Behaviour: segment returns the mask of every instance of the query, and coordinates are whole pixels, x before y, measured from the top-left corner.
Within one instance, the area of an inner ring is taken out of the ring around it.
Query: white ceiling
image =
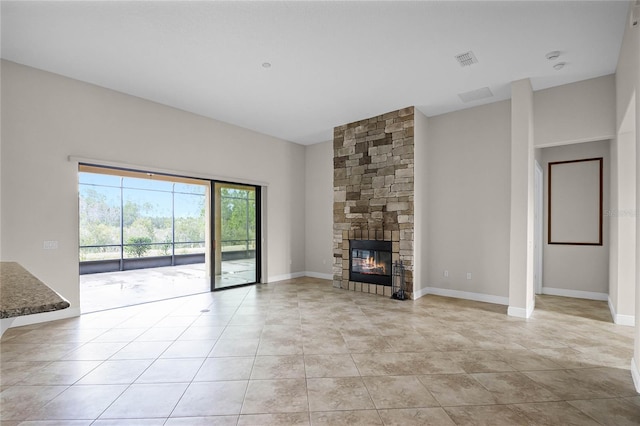
[[[428,116],[510,98],[510,82],[529,77],[535,90],[615,73],[629,2],[609,1],[518,1],[308,2],[219,2],[177,2],[1,1],[1,57],[9,60],[123,92],[305,145],[332,139],[332,127],[413,105]],[[464,104],[457,94],[489,86],[495,97]],[[453,56],[471,50],[480,62],[469,67],[461,67]],[[556,72],[544,54],[559,49],[565,68]],[[263,69],[264,61],[273,65]]]

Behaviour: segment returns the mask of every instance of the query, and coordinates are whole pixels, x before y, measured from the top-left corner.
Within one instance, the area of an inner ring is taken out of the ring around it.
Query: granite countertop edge
[[[0,262],[0,319],[4,319],[55,311],[65,309],[70,307],[70,303],[63,297],[41,281],[19,264],[15,262]]]
[[[18,308],[4,310],[0,310],[0,319],[12,318],[16,317],[41,313],[50,312],[65,309],[70,307],[70,303],[64,300],[59,302],[36,306],[29,306]]]

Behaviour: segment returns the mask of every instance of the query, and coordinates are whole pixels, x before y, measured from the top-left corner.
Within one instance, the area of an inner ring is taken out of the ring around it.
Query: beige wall
[[[612,139],[615,135],[615,75],[610,75],[555,87],[534,92],[534,128],[535,146],[540,147],[592,141]]]
[[[333,188],[333,141],[306,146],[305,151],[305,219],[306,223],[305,230],[305,269],[308,275],[332,280],[332,254]]]
[[[543,293],[553,294],[557,293],[568,296],[607,299],[609,288],[609,218],[605,216],[603,222],[603,246],[585,246],[548,244],[548,162],[567,161],[603,157],[603,206],[604,212],[610,210],[609,203],[610,186],[609,181],[609,166],[610,162],[609,141],[599,141],[546,148],[542,148],[542,164],[544,175],[544,222]],[[565,290],[565,294],[554,290]]]
[[[428,142],[427,177],[429,233],[428,238],[428,284],[431,294],[433,288],[455,291],[449,294],[472,298],[478,295],[489,296],[487,300],[505,304],[509,295],[510,154],[511,128],[509,100],[428,118]],[[467,271],[472,273],[472,280],[466,280]],[[449,273],[449,278],[442,275],[446,269]]]
[[[478,294],[509,297],[508,279],[509,273],[510,173],[511,113],[509,101],[428,118],[428,162],[427,173],[429,197],[428,218],[428,292],[433,292],[433,288],[459,291],[461,297],[473,297]],[[533,93],[533,129],[534,145],[538,148],[545,145],[564,145],[576,140],[589,141],[596,140],[599,135],[610,135],[614,133],[615,111],[611,104],[615,101],[615,80],[612,75],[545,90]],[[600,279],[608,270],[608,262],[599,255],[600,286],[591,283],[582,287],[581,291],[607,292],[608,278]],[[531,156],[542,164],[543,150],[535,149]],[[495,206],[496,215],[486,214],[485,210],[493,211],[483,199],[490,200]],[[532,298],[531,292],[523,287],[523,299]],[[559,275],[552,261],[551,277]],[[478,171],[482,164],[486,164],[488,173]],[[472,272],[472,280],[466,280],[466,272]],[[449,270],[449,278],[443,276],[444,270]],[[485,244],[493,239],[494,244]],[[479,276],[474,270],[482,271]],[[577,287],[570,283],[568,288]]]
[[[2,177],[2,152],[3,150],[2,146],[2,142],[4,138],[3,136],[2,119],[2,102],[0,101],[0,178]],[[0,180],[0,262],[4,259],[2,255],[2,183]],[[2,77],[2,68],[0,65],[0,100],[1,100],[2,96],[2,83],[1,85]]]
[[[2,61],[2,236],[2,260],[17,261],[69,300],[74,308],[79,305],[78,268],[77,165],[67,159],[69,155],[143,166],[164,171],[169,170],[197,177],[218,177],[240,182],[263,182],[268,185],[265,196],[267,276],[274,279],[305,271],[305,208],[305,147],[206,118],[53,74]],[[43,250],[43,240],[58,240],[59,250]]]

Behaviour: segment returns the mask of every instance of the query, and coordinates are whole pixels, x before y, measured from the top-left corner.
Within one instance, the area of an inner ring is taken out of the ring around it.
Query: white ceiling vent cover
[[[469,51],[464,53],[456,55],[455,58],[460,64],[462,67],[469,66],[479,62],[472,51]]]
[[[458,95],[463,102],[467,103],[493,97],[493,93],[491,91],[487,86],[482,88],[471,91],[459,94]]]

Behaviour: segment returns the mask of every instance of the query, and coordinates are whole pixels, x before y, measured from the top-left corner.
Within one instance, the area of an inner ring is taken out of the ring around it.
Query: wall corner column
[[[631,362],[631,370],[634,383],[637,392],[640,393],[640,265],[640,163],[640,73],[636,72],[635,88],[634,92],[635,102],[635,117],[634,128],[636,148],[636,206],[635,210],[636,226],[635,275],[635,328],[634,351],[634,356]],[[640,72],[640,28],[635,28],[635,47],[636,45],[635,69]]]
[[[508,315],[513,316],[527,318],[532,314],[535,301],[533,285],[534,227],[534,185],[533,90],[529,79],[517,80],[511,84],[512,97],[511,104],[511,192],[509,284],[509,300]]]
[[[635,210],[636,230],[635,253],[635,319],[634,354],[631,363],[631,371],[632,377],[636,391],[640,394],[640,265],[640,180],[640,74],[636,74],[635,88],[634,92],[635,102],[635,113],[633,131],[635,133],[636,155],[636,201]],[[635,38],[638,49],[636,59],[636,70],[640,70],[640,29],[636,28]]]
[[[428,223],[428,202],[429,198],[428,189],[428,118],[415,108],[414,113],[414,224],[414,265],[413,298],[416,299],[427,294],[429,273],[428,272],[429,259],[428,246],[429,238]]]

